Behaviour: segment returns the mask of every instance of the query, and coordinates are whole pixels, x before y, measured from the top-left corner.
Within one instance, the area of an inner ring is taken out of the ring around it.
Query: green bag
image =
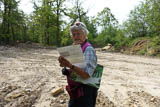
[[[103,66],[99,64],[97,64],[96,68],[92,76],[93,77],[91,77],[87,79],[85,79],[81,77],[78,75],[73,71],[71,75],[71,80],[75,81],[76,82],[77,82],[91,86],[96,87],[94,88],[99,88],[100,86],[100,84],[102,76],[103,70]]]

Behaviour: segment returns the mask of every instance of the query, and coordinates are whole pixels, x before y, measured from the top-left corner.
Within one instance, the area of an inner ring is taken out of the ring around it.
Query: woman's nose
[[[79,38],[79,35],[74,35],[74,38],[77,39]]]

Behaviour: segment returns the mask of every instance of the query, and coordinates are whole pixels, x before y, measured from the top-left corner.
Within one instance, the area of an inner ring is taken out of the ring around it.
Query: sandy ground
[[[65,88],[66,82],[66,77],[61,74],[61,68],[60,68],[57,60],[58,56],[58,52],[54,49],[42,48],[35,48],[13,47],[0,46],[0,107],[67,107],[69,97],[66,91],[62,93],[55,97],[52,96],[52,90],[61,87]],[[104,65],[104,71],[97,101],[96,107],[160,107],[160,59],[153,58],[149,58],[134,56],[130,56],[114,53],[103,52],[97,51],[98,59],[98,63]]]

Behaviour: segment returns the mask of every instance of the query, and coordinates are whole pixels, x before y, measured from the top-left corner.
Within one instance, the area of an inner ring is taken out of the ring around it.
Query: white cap
[[[85,24],[81,22],[78,21],[74,23],[70,28],[70,34],[72,37],[72,31],[75,30],[82,30],[85,35],[87,36],[88,35],[88,31]]]

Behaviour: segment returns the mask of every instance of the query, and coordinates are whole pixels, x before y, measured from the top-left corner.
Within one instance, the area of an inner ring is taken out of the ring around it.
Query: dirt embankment
[[[67,107],[68,100],[69,96],[68,96],[66,91],[55,97],[51,95],[52,90],[58,87],[65,87],[66,83],[66,79],[65,76],[61,75],[61,69],[57,61],[58,55],[57,51],[54,49],[49,49],[40,47],[36,49],[36,48],[11,47],[0,46],[0,92],[0,107]],[[101,87],[100,86],[96,107],[159,107],[160,103],[160,59],[154,59],[134,56],[130,56],[112,53],[97,52],[98,58],[98,63],[104,65],[104,70]]]

